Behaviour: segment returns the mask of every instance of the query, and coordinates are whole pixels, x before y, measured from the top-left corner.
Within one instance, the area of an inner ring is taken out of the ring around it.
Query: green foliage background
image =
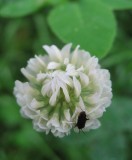
[[[132,0],[0,0],[0,83],[0,160],[26,160],[30,159],[37,160],[62,160],[131,160],[132,158],[132,74]],[[74,47],[78,44],[84,49],[99,57],[102,67],[110,69],[113,86],[113,97],[112,104],[102,118],[100,118],[102,125],[98,130],[91,131],[85,134],[81,133],[77,134],[73,132],[68,136],[62,139],[56,138],[51,135],[45,135],[45,133],[39,133],[33,130],[31,121],[24,119],[20,116],[19,108],[13,95],[14,80],[18,79],[25,82],[24,78],[20,72],[20,68],[26,66],[27,60],[37,54],[45,54],[42,48],[42,44],[54,44],[60,47],[69,42],[72,42]]]

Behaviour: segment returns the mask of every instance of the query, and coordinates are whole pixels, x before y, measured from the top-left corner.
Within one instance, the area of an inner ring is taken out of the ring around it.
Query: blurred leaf
[[[118,10],[123,9],[132,9],[132,0],[102,0],[103,2],[109,5],[112,9],[116,10],[120,9]]]
[[[86,50],[99,57],[103,57],[108,52],[112,45],[115,35],[115,28],[116,30],[115,20],[112,11],[107,7],[101,3],[96,0],[92,0],[86,1],[88,0],[82,0],[84,1],[80,1],[80,3],[71,3],[59,6],[52,10],[48,18],[48,21],[50,26],[53,31],[63,42],[67,43],[72,42],[74,46],[74,47],[79,44],[82,48]]]
[[[6,59],[1,59],[0,62],[0,74],[1,72],[0,77],[0,90],[4,90],[3,89],[7,91],[11,91],[12,90],[12,86],[14,82],[12,75],[10,66],[9,65],[5,60]]]
[[[45,15],[40,14],[36,14],[33,18],[34,18],[35,25],[37,32],[37,39],[35,41],[35,46],[34,44],[35,51],[36,51],[40,54],[41,51],[43,54],[44,50],[42,48],[43,45],[46,44],[52,44],[52,39],[50,35],[46,20]]]
[[[0,8],[2,6],[3,2],[4,1],[0,0]]]
[[[128,38],[122,29],[118,32],[118,35],[113,46],[112,50],[111,50],[109,55],[103,59],[101,61],[101,65],[106,68],[108,67],[109,68],[112,75],[111,78],[114,83],[113,84],[113,88],[114,92],[118,94],[119,95],[130,95],[131,97],[132,91],[132,72],[131,74],[132,66],[132,39]]]
[[[132,61],[132,50],[126,48],[126,50],[119,51],[116,53],[111,55],[104,60],[103,59],[103,63],[102,61],[103,66],[108,67],[115,66],[113,65],[118,65],[118,64],[126,61],[131,59]]]
[[[112,78],[114,83],[113,82],[113,86],[115,93],[118,93],[120,95],[126,95],[131,96],[132,94],[132,71],[131,73],[132,69],[132,65],[131,61],[132,59],[129,59],[131,60],[124,62],[126,63],[122,63],[116,66],[114,73]]]
[[[111,129],[114,133],[115,130],[117,133],[121,131],[128,130],[132,131],[132,126],[131,128],[132,120],[132,115],[131,117],[132,109],[132,99],[125,97],[116,97],[113,101],[113,102],[111,106],[108,110],[104,115],[102,118],[102,120],[104,127],[102,126],[104,130],[105,130],[105,129],[110,131]]]
[[[117,36],[114,43],[109,55],[103,59],[101,60],[101,64],[105,67],[111,67],[117,65],[125,63],[123,62],[127,62],[131,60],[132,60],[132,39],[128,38],[126,35],[125,31],[119,27],[117,31],[118,31],[117,34]]]
[[[21,121],[19,112],[19,108],[17,104],[16,103],[15,98],[11,97],[7,95],[8,96],[4,95],[6,96],[1,96],[0,99],[0,105],[1,107],[0,116],[4,123],[8,126],[16,125],[17,124]]]
[[[44,140],[40,135],[40,133],[36,132],[33,128],[31,121],[31,120],[28,119],[24,121],[28,121],[27,123],[23,123],[22,126],[21,131],[20,129],[14,137],[17,142],[16,141],[17,145],[19,145],[23,148],[31,148],[32,145],[36,147],[41,148],[42,146],[43,144],[44,146]]]
[[[4,4],[0,9],[0,16],[5,17],[9,17],[13,18],[16,17],[20,17],[28,15],[35,12],[36,11],[40,8],[45,4],[47,0],[12,0],[14,1],[9,1],[9,2]]]
[[[12,46],[13,45],[12,41],[15,35],[18,31],[24,22],[22,19],[13,19],[10,21],[8,21],[8,23],[5,28],[5,46],[6,44],[5,48],[8,44],[9,45],[10,42]]]
[[[50,144],[47,144],[44,138],[44,134],[42,137],[40,134],[40,133],[39,133],[34,130],[33,131],[33,127],[30,122],[30,125],[29,123],[25,123],[23,126],[22,130],[21,130],[15,134],[14,139],[16,142],[16,144],[22,148],[27,149],[25,150],[29,149],[33,149],[41,151],[41,154],[45,157],[49,159],[52,159],[54,157],[55,160],[59,160],[58,156],[55,154],[49,145]],[[43,134],[45,133],[42,133]]]
[[[37,50],[37,54],[44,54],[44,49],[41,47],[46,44],[46,45],[50,45],[54,44],[61,48],[63,45],[61,41],[55,36],[52,34],[48,26],[46,17],[44,16],[46,15],[41,14],[37,14],[32,18],[34,19],[35,27],[37,35],[36,34],[37,39],[36,37],[34,41],[34,46],[33,46],[36,53]]]
[[[7,160],[7,158],[6,153],[2,150],[0,150],[0,159],[3,160]]]
[[[91,160],[96,160],[98,156],[98,160],[127,160],[126,147],[125,141],[125,137],[122,136],[124,135],[118,134],[114,134],[110,136],[107,136],[107,138],[104,138],[102,133],[101,137],[96,138],[96,139],[91,142],[91,147],[90,154]]]
[[[47,3],[53,5],[57,5],[65,2],[69,0],[48,0]]]

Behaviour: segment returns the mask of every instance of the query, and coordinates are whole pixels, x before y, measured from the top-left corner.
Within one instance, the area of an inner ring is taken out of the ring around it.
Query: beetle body
[[[84,111],[80,112],[80,113],[78,117],[77,123],[76,124],[76,128],[77,126],[79,130],[84,128],[87,120],[90,120],[88,119],[87,119],[85,111]]]

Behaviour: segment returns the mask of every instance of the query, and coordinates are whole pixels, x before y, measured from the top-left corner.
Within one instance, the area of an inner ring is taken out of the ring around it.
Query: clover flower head
[[[58,49],[55,45],[50,46],[44,45],[43,47],[48,54],[49,55],[43,55],[36,56],[28,61],[27,67],[21,69],[22,74],[26,77],[28,81],[24,83],[18,80],[15,82],[14,93],[18,103],[21,107],[20,111],[22,115],[26,118],[32,119],[34,128],[38,131],[45,132],[47,135],[50,131],[54,136],[62,137],[69,134],[72,128],[76,131],[79,127],[75,127],[77,123],[80,112],[84,110],[88,118],[83,131],[87,131],[98,128],[100,125],[98,118],[101,117],[106,108],[110,105],[112,96],[111,87],[111,83],[109,71],[105,69],[101,69],[100,65],[98,64],[98,60],[95,56],[91,56],[89,52],[82,50],[80,50],[78,45],[72,52],[71,49],[72,44],[66,44],[62,49]]]

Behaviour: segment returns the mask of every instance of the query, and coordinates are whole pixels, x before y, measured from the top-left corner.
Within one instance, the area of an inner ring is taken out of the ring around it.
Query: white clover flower
[[[62,137],[69,134],[72,128],[77,129],[79,128],[74,126],[76,126],[80,112],[85,111],[86,114],[89,120],[87,120],[83,131],[87,131],[91,129],[97,129],[100,125],[98,118],[101,117],[106,108],[110,105],[112,97],[110,75],[107,69],[101,69],[98,63],[98,58],[92,57],[88,52],[79,49],[78,45],[71,54],[71,44],[67,44],[60,50],[54,45],[50,46],[44,45],[43,47],[49,55],[40,56],[36,56],[30,59],[26,68],[22,68],[21,71],[28,81],[24,83],[17,80],[15,83],[14,92],[15,97],[16,95],[17,102],[21,107],[21,113],[24,117],[32,119],[34,128],[38,131],[42,131],[47,133],[52,132],[54,136]]]

